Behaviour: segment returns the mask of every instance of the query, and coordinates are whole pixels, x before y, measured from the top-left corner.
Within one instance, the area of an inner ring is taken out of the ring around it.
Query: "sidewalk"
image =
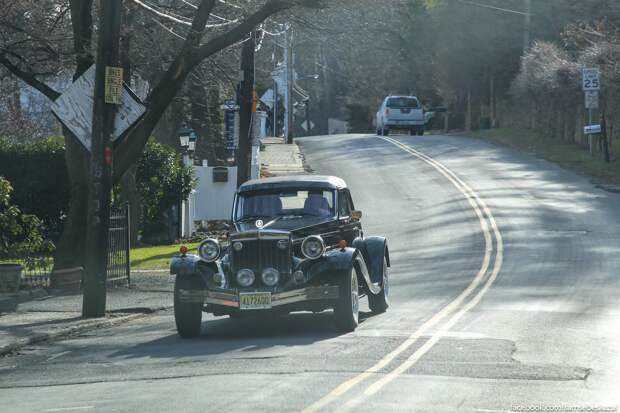
[[[260,151],[261,172],[261,176],[264,177],[290,175],[306,174],[311,172],[310,168],[305,164],[303,156],[297,144],[286,144],[282,138],[268,137],[260,140],[265,149]]]
[[[81,319],[82,293],[58,295],[49,295],[42,289],[29,297],[20,297],[4,295],[0,296],[1,310],[6,312],[0,313],[0,356],[16,351],[25,346],[39,342],[60,338],[98,328],[113,326],[161,310],[171,308],[173,287],[168,274],[160,272],[156,273],[146,273],[132,274],[132,284],[130,288],[122,287],[108,289],[106,308],[107,312],[106,317],[94,319]]]

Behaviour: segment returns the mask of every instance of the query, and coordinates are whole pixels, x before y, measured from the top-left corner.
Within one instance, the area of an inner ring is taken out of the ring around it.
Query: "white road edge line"
[[[342,383],[325,396],[301,411],[305,413],[316,412],[332,402],[354,387],[385,367],[399,355],[416,343],[421,336],[455,310],[478,286],[489,268],[490,258],[493,251],[493,242],[485,215],[488,217],[497,239],[498,249],[493,273],[498,273],[501,266],[501,261],[503,254],[503,245],[500,234],[492,214],[486,205],[470,187],[466,184],[455,174],[442,164],[427,156],[393,139],[380,137],[387,142],[391,143],[432,166],[454,185],[465,197],[478,217],[485,240],[485,253],[480,270],[466,289],[454,300],[427,321],[396,349],[386,355],[374,365],[362,373]],[[433,337],[444,335],[446,329],[441,329]],[[418,359],[436,343],[437,339],[428,349],[419,355]],[[427,341],[414,355],[427,346]],[[452,325],[462,316],[459,316]],[[366,390],[371,390],[372,386]]]
[[[41,410],[44,412],[59,412],[66,411],[85,410],[93,409],[96,407],[92,405],[88,406],[82,406],[63,408],[54,408]]]

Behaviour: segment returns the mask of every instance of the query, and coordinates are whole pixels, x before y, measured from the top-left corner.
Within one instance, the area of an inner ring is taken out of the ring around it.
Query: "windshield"
[[[235,209],[235,220],[252,219],[291,216],[308,216],[326,218],[335,216],[334,199],[334,190],[310,189],[297,190],[293,189],[291,190],[269,191],[259,191],[241,194],[237,197],[237,201]]]
[[[416,98],[404,97],[399,97],[397,98],[389,98],[387,103],[387,107],[392,108],[418,108],[419,104]]]

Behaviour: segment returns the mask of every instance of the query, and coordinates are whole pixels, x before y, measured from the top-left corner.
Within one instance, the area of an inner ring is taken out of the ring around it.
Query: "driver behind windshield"
[[[324,195],[330,196],[330,191],[297,191],[278,193],[256,193],[244,195],[242,199],[242,218],[259,217],[294,216],[311,216],[323,218],[334,216],[334,210],[329,201]]]

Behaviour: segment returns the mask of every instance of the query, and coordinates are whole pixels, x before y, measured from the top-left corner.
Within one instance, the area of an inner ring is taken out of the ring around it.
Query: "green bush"
[[[188,198],[194,183],[192,168],[184,165],[179,155],[170,147],[151,140],[147,143],[145,151],[138,164],[136,180],[143,207],[141,219],[141,227],[143,239],[147,240],[158,237],[161,232],[167,227],[166,223],[169,222],[168,214],[172,205],[178,205],[180,201]]]
[[[43,241],[43,237],[39,229],[41,222],[35,215],[25,214],[16,206],[11,204],[11,195],[13,189],[9,181],[0,175],[0,257],[13,257],[31,255],[42,251],[46,247],[51,245]]]
[[[62,138],[54,137],[45,140],[26,144],[14,143],[6,139],[0,138],[0,176],[4,176],[13,185],[12,201],[18,209],[25,214],[34,215],[40,219],[38,224],[45,238],[56,241],[59,237],[68,211],[70,192],[69,180],[65,163],[65,146]],[[167,228],[166,216],[172,205],[179,204],[182,199],[186,199],[192,189],[193,181],[191,168],[184,166],[180,157],[172,148],[150,140],[138,164],[137,188],[142,200],[141,231],[146,233]]]
[[[0,175],[5,177],[11,183],[14,190],[12,197],[12,201],[23,213],[37,216],[42,222],[42,230],[47,238],[56,240],[60,235],[69,204],[69,193],[68,176],[65,164],[65,150],[63,138],[53,137],[48,139],[26,144],[13,143],[6,139],[0,138]]]

